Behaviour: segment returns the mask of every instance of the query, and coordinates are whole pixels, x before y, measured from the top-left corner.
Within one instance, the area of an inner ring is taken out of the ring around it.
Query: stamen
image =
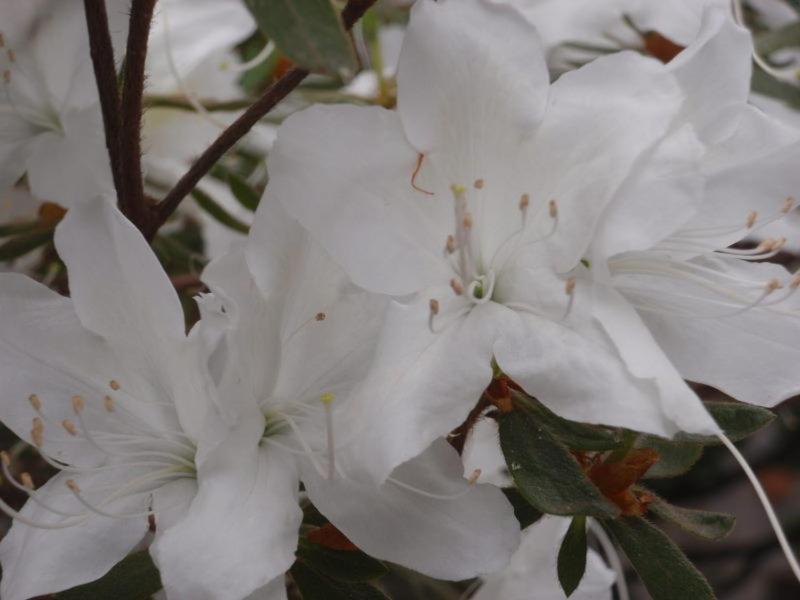
[[[474,183],[474,188],[478,190],[482,190],[484,186],[484,180],[479,178]]]
[[[558,207],[557,203],[555,199],[551,199],[548,204],[549,214],[550,218],[555,220],[558,219]]]
[[[117,391],[121,389],[121,388],[120,384],[115,380],[114,379],[110,380],[109,385],[112,390]]]
[[[456,248],[456,243],[455,239],[453,235],[448,235],[446,241],[445,250],[447,254],[451,254],[455,252]]]
[[[781,212],[784,214],[791,212],[795,205],[795,199],[792,197],[787,197],[784,202],[784,204]]]
[[[464,290],[462,283],[456,278],[452,278],[450,281],[450,285],[453,290],[455,294],[459,296],[463,294]]]
[[[434,332],[433,322],[436,315],[438,315],[440,307],[438,300],[432,298],[429,302],[429,307],[430,311],[429,316],[429,328],[432,333]]]
[[[451,189],[454,199],[454,204],[456,227],[455,241],[459,253],[458,260],[458,274],[463,282],[470,281],[474,279],[472,268],[472,256],[470,242],[470,235],[473,224],[472,216],[468,211],[466,195],[466,189],[463,185],[457,184],[452,184]]]
[[[417,158],[416,165],[411,178],[411,184],[412,188],[419,192],[431,196],[435,194],[430,191],[424,189],[420,187],[416,184],[416,179],[422,167],[425,158],[425,154],[419,153]]]
[[[85,406],[85,402],[81,396],[77,395],[72,397],[71,401],[72,403],[73,411],[77,414],[75,415],[80,415],[83,410]]]
[[[565,320],[570,314],[574,304],[576,281],[576,277],[569,277],[565,282],[565,292],[568,297],[568,301],[567,306],[561,320]]]
[[[22,486],[29,490],[34,490],[35,486],[30,474],[26,472],[20,473],[20,479]]]
[[[91,511],[107,518],[122,519],[144,517],[146,517],[153,513],[152,508],[144,512],[119,514],[106,511],[94,505],[84,498],[78,485],[74,480],[70,479],[65,482],[67,486],[78,501],[86,508]]]
[[[73,436],[77,436],[78,432],[76,427],[74,423],[68,419],[62,420],[62,425],[69,435]]]
[[[29,401],[32,406],[37,413],[40,413],[42,409],[42,404],[40,398],[35,394],[31,394],[29,397]]]
[[[315,320],[318,322],[324,321],[327,317],[326,313],[322,312],[320,312],[315,315]]]
[[[335,398],[333,393],[328,392],[321,395],[320,400],[324,406],[326,421],[327,446],[328,454],[328,479],[332,481],[336,473],[335,458],[335,444],[333,428],[333,419],[332,404]]]
[[[393,477],[388,477],[387,481],[392,483],[400,487],[430,499],[447,501],[459,499],[472,490],[468,488],[458,493],[449,495],[438,494],[425,491],[407,483],[401,481]]]
[[[755,224],[757,220],[758,216],[758,212],[756,211],[750,211],[748,214],[746,224],[747,229],[751,229]]]
[[[59,523],[43,523],[35,521],[23,515],[14,509],[0,498],[0,510],[14,520],[31,527],[50,530],[65,529],[79,524],[85,522],[86,516],[79,517],[71,520],[66,520]]]
[[[103,401],[105,410],[110,413],[115,411],[115,404],[114,400],[111,396],[107,395],[106,394]]]
[[[469,475],[468,482],[470,485],[474,485],[478,480],[482,472],[481,469],[477,468]]]
[[[14,63],[16,60],[16,55],[14,50],[9,48],[7,52],[8,58],[11,63]]]
[[[34,444],[37,448],[41,448],[43,445],[43,439],[44,423],[40,417],[34,417],[32,423],[31,438]]]
[[[526,193],[520,197],[519,205],[519,209],[521,213],[522,221],[522,228],[524,229],[526,223],[528,210],[530,203],[530,196]]]

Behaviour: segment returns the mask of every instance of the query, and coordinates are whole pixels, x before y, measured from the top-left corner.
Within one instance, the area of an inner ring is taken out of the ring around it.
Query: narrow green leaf
[[[523,411],[517,410],[499,417],[501,447],[511,474],[520,492],[527,501],[541,511],[549,514],[566,515],[616,516],[619,512],[617,507],[604,498],[601,493],[586,476],[567,448],[552,435],[549,430]]]
[[[41,227],[41,223],[37,221],[28,222],[8,223],[4,225],[0,225],[0,237],[7,237],[31,232]]]
[[[686,531],[706,539],[717,540],[724,538],[730,533],[735,525],[736,518],[730,514],[683,508],[672,505],[656,495],[648,507],[653,514],[665,520],[676,524]]]
[[[30,233],[11,238],[0,246],[0,262],[9,261],[20,257],[52,241],[53,233],[52,229],[37,230]]]
[[[302,559],[318,572],[336,580],[348,582],[362,582],[377,579],[387,574],[389,570],[384,563],[358,550],[348,551],[334,549],[305,540],[301,540],[298,550],[297,556]]]
[[[734,402],[704,402],[706,408],[723,430],[728,438],[734,441],[742,440],[769,424],[775,418],[775,414],[767,409],[749,404]],[[683,439],[708,445],[716,445],[721,443],[715,436],[707,436],[685,435]]]
[[[665,533],[641,517],[624,517],[614,520],[603,520],[602,525],[622,548],[639,575],[653,600],[711,600],[715,598],[713,591],[704,577]]]
[[[516,488],[502,488],[503,492],[512,506],[516,517],[519,522],[522,530],[539,520],[544,514],[525,500],[525,499]]]
[[[800,47],[800,21],[793,21],[779,28],[762,32],[755,36],[754,40],[756,48],[760,55],[766,57],[775,52],[787,48],[795,48]]]
[[[273,41],[287,57],[300,66],[314,72],[347,79],[351,77],[357,69],[357,62],[352,45],[330,0],[246,0],[246,3],[262,32]]]
[[[585,572],[587,551],[586,518],[582,516],[577,516],[572,519],[571,524],[562,542],[558,555],[557,571],[560,584],[567,597],[571,596],[579,584]]]
[[[759,67],[755,66],[753,70],[752,81],[752,90],[758,93],[774,98],[783,102],[796,110],[800,110],[800,88],[787,82],[781,81],[769,74]]]
[[[651,448],[659,454],[659,461],[649,468],[645,476],[648,479],[669,478],[681,475],[689,471],[703,455],[703,444],[681,440],[670,440],[651,435],[641,435],[638,440],[636,446],[643,448]]]
[[[580,423],[565,419],[555,414],[536,399],[520,394],[515,394],[515,398],[529,411],[537,421],[548,427],[555,436],[569,448],[577,450],[600,451],[612,450],[618,447],[622,441],[612,432],[597,426]]]
[[[159,574],[148,552],[142,551],[130,555],[114,567],[101,579],[59,593],[54,596],[57,600],[95,600],[102,599],[127,600],[147,600],[162,588]]]
[[[361,582],[345,582],[337,581],[315,570],[302,561],[296,561],[291,570],[291,576],[299,589],[304,600],[387,600],[387,596],[370,584]]]
[[[198,205],[214,219],[229,228],[244,234],[249,233],[249,227],[232,215],[223,207],[215,201],[208,195],[198,189],[193,189],[192,195]]]
[[[226,175],[227,182],[232,193],[242,206],[253,212],[257,209],[260,201],[260,195],[254,190],[253,190],[245,180],[232,172],[228,172]]]

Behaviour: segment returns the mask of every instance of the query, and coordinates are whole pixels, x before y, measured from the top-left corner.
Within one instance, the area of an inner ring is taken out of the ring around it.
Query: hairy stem
[[[85,15],[89,37],[91,57],[100,100],[106,142],[115,188],[119,197],[122,191],[122,185],[120,165],[120,104],[117,86],[117,76],[112,43],[109,28],[105,0],[84,0]]]
[[[256,123],[268,113],[309,75],[309,71],[296,67],[291,69],[278,80],[213,142],[156,207],[150,225],[144,232],[147,239],[152,239],[158,229],[178,207],[181,202],[226,152],[245,136]],[[349,0],[341,15],[345,28],[350,29],[377,0]]]
[[[122,176],[122,188],[119,200],[122,212],[142,230],[146,229],[149,218],[149,208],[144,193],[141,163],[141,142],[140,135],[143,107],[143,98],[148,38],[156,0],[132,0],[121,103],[120,150],[120,168]]]

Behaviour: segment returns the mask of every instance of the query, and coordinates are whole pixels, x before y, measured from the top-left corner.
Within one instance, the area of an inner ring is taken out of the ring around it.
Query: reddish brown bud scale
[[[328,523],[308,533],[306,537],[309,541],[335,550],[346,551],[357,551],[358,547],[353,544],[343,533],[330,523]]]

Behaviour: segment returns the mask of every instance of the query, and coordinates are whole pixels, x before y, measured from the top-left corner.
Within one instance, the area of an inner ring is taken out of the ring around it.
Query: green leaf
[[[738,441],[744,439],[769,424],[775,418],[775,414],[764,408],[748,404],[736,402],[705,402],[705,407],[723,430],[728,438],[733,441]],[[683,439],[709,445],[717,445],[721,443],[719,439],[713,436],[684,435]]]
[[[296,64],[310,71],[342,78],[349,79],[356,71],[358,66],[351,42],[330,0],[245,0],[261,31],[272,39],[281,51]]]
[[[538,521],[544,514],[534,507],[528,502],[525,499],[516,488],[503,488],[502,490],[508,500],[512,506],[516,517],[519,522],[522,529],[523,529]]]
[[[305,540],[301,540],[298,550],[297,556],[303,560],[318,572],[336,580],[348,582],[362,582],[380,578],[388,573],[388,569],[384,563],[358,550],[348,551],[334,549]]]
[[[601,451],[612,450],[618,447],[622,441],[613,433],[595,426],[571,421],[558,416],[534,398],[520,394],[515,394],[515,399],[528,410],[537,421],[548,427],[555,436],[569,448],[578,450]]]
[[[232,215],[224,208],[208,195],[196,188],[192,191],[192,195],[198,205],[214,219],[229,228],[244,234],[249,233],[249,227]]]
[[[562,542],[558,555],[557,571],[560,584],[568,598],[578,586],[585,572],[587,551],[586,518],[582,516],[576,516],[572,520],[569,528]]]
[[[717,540],[724,538],[732,531],[736,520],[734,516],[729,514],[690,509],[675,506],[670,504],[657,495],[648,507],[651,512],[662,519],[676,524],[686,531],[693,534],[706,539]]]
[[[58,600],[95,600],[102,599],[127,600],[147,600],[162,588],[159,573],[152,561],[148,552],[142,551],[130,555],[111,569],[105,576],[98,580],[59,593],[54,596]]]
[[[774,98],[783,102],[795,110],[800,110],[800,87],[777,79],[756,65],[753,70],[752,79],[752,90],[758,93]]]
[[[766,57],[775,52],[782,49],[800,47],[800,21],[794,21],[776,29],[763,32],[757,35],[754,40],[756,48],[760,55]]]
[[[300,591],[304,600],[387,600],[387,596],[368,583],[358,582],[345,582],[337,581],[313,569],[302,561],[296,561],[291,570],[291,574],[293,579]]]
[[[614,520],[603,520],[602,525],[622,548],[639,575],[653,600],[711,600],[715,598],[713,591],[704,577],[665,533],[641,517],[624,517]]]
[[[47,229],[45,230],[37,230],[30,233],[11,238],[0,246],[0,262],[10,261],[27,254],[53,240],[53,229]]]
[[[0,237],[7,237],[31,232],[41,227],[41,223],[38,221],[33,221],[29,222],[9,223],[4,225],[0,225]]]
[[[499,417],[500,442],[509,470],[520,492],[527,501],[542,512],[558,515],[616,516],[619,512],[616,506],[607,501],[586,476],[567,448],[544,427],[523,411],[517,410]]]
[[[255,212],[260,202],[260,196],[256,191],[251,188],[245,180],[232,172],[228,172],[226,178],[231,192],[240,204],[249,210]]]
[[[669,478],[681,475],[689,471],[703,455],[703,444],[681,440],[670,440],[651,435],[641,435],[635,446],[643,448],[651,448],[659,454],[659,461],[649,468],[645,476],[648,479]]]

